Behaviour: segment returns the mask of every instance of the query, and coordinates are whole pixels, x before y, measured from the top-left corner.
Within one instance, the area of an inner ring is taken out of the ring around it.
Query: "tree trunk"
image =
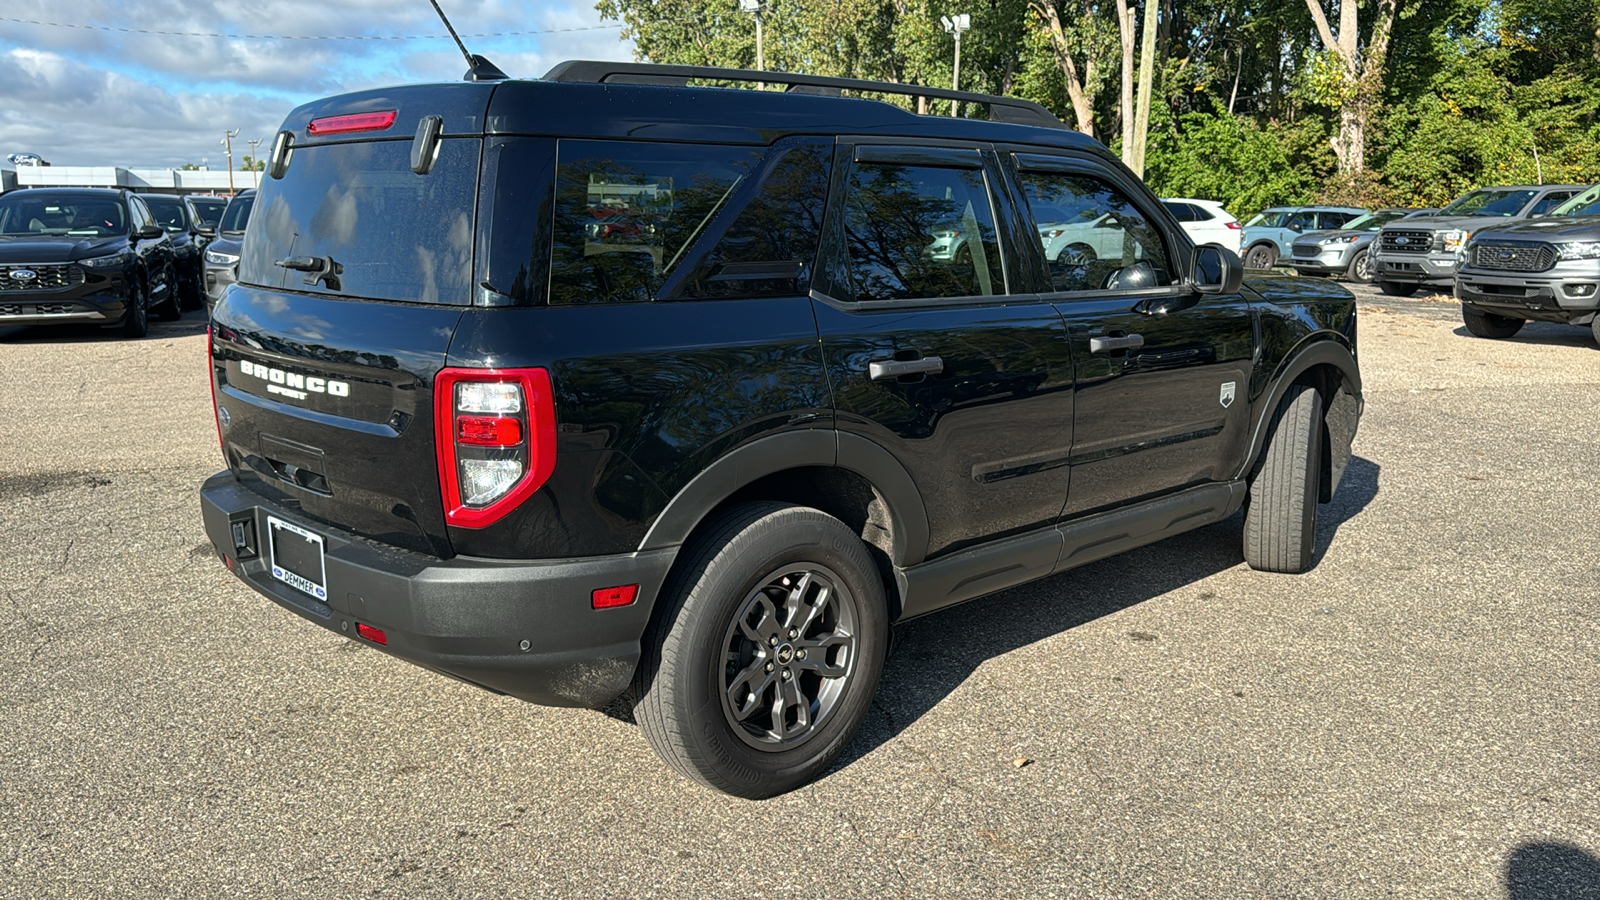
[[[1382,88],[1382,72],[1385,65],[1392,27],[1396,13],[1397,0],[1377,0],[1370,36],[1364,49],[1359,44],[1358,4],[1353,0],[1340,0],[1340,33],[1335,37],[1319,0],[1305,0],[1320,39],[1325,47],[1336,54],[1341,64],[1343,82],[1340,109],[1340,128],[1331,143],[1337,157],[1340,175],[1351,175],[1365,170],[1365,132]]]
[[[1121,45],[1121,86],[1119,110],[1121,125],[1121,158],[1125,164],[1132,165],[1133,154],[1135,109],[1134,104],[1134,60],[1136,49],[1136,9],[1131,9],[1127,0],[1116,0]]]
[[[1091,137],[1095,136],[1093,119],[1095,97],[1090,88],[1093,84],[1094,64],[1092,56],[1086,59],[1084,77],[1080,78],[1077,64],[1064,32],[1053,0],[1034,0],[1029,4],[1040,17],[1045,26],[1054,52],[1065,77],[1069,98],[1073,106],[1077,130]]]
[[[1157,4],[1151,0],[1146,6],[1142,38],[1136,117],[1133,141],[1135,152],[1134,161],[1129,166],[1137,176],[1143,179],[1150,112],[1155,52],[1156,26],[1159,15]]]

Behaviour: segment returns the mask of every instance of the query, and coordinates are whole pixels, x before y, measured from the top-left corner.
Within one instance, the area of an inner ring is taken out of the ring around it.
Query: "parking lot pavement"
[[[318,630],[236,584],[204,544],[195,491],[220,464],[204,371],[203,323],[193,313],[137,342],[73,331],[0,335],[0,815],[0,897],[506,897],[510,896],[1598,898],[1600,887],[1600,588],[1594,487],[1600,477],[1600,354],[1586,329],[1534,325],[1507,342],[1468,337],[1448,297],[1397,300],[1363,290],[1360,339],[1367,409],[1341,493],[1321,513],[1318,566],[1302,577],[1253,573],[1242,564],[1240,518],[910,623],[902,629],[871,717],[839,766],[813,787],[761,804],[709,794],[666,772],[632,725],[591,711],[536,708],[441,678]]]

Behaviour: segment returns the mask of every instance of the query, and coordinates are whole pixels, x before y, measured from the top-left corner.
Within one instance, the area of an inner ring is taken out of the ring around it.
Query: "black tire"
[[[650,746],[674,769],[709,788],[752,799],[771,797],[805,785],[825,771],[848,744],[868,710],[883,666],[888,631],[886,602],[880,574],[864,542],[838,520],[812,508],[767,502],[738,505],[717,518],[686,548],[664,590],[646,640],[634,688],[636,717]]]
[[[1369,254],[1366,249],[1361,249],[1351,261],[1346,271],[1346,278],[1351,281],[1364,284],[1373,281],[1373,268]]]
[[[1323,450],[1323,405],[1317,390],[1304,384],[1292,386],[1278,406],[1263,457],[1249,486],[1243,543],[1246,562],[1255,570],[1284,573],[1300,573],[1309,570],[1313,558]]]
[[[1591,329],[1597,345],[1600,345],[1600,315],[1598,315],[1591,323]]]
[[[175,267],[170,264],[166,268],[164,282],[166,286],[164,300],[155,310],[159,321],[173,321],[181,318],[182,312],[179,283]]]
[[[1383,281],[1378,281],[1377,283],[1382,293],[1389,296],[1410,297],[1417,293],[1419,285],[1411,283]]]
[[[1464,306],[1462,310],[1464,324],[1469,332],[1478,337],[1494,339],[1503,339],[1511,337],[1518,333],[1526,323],[1526,320],[1501,316],[1484,312],[1480,312]]]
[[[122,331],[123,337],[136,338],[144,337],[148,332],[149,322],[148,295],[143,279],[136,277],[129,282],[127,307],[123,320]]]
[[[1245,255],[1243,263],[1245,268],[1254,269],[1270,269],[1277,263],[1278,253],[1274,245],[1263,243],[1250,247]]]

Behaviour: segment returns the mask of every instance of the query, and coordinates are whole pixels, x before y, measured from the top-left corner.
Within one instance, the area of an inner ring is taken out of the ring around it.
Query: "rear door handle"
[[[1090,341],[1090,352],[1095,353],[1109,352],[1119,350],[1137,349],[1143,347],[1144,341],[1142,335],[1136,334],[1117,337],[1093,337]]]
[[[943,371],[943,363],[941,357],[930,356],[914,360],[879,360],[871,361],[868,368],[870,379],[875,381],[894,379],[905,375],[928,374],[936,374]]]

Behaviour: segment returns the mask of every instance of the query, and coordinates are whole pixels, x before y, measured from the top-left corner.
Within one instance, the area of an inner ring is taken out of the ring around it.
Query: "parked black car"
[[[203,256],[204,261],[205,301],[209,310],[227,287],[235,281],[241,246],[254,203],[257,189],[246,189],[231,200],[222,215]]]
[[[203,246],[206,239],[200,232],[198,223],[192,218],[191,207],[181,198],[175,195],[141,193],[136,195],[146,206],[159,225],[166,230],[171,240],[178,285],[179,308],[184,310],[201,308],[203,304],[203,287],[204,277]]]
[[[1301,573],[1313,565],[1318,503],[1331,499],[1345,469],[1362,406],[1353,296],[1327,280],[1244,275],[1237,255],[1213,244],[1196,248],[1160,201],[1104,148],[1029,101],[909,86],[764,72],[608,63],[565,63],[541,79],[401,87],[319,100],[293,111],[277,136],[233,284],[212,310],[211,371],[225,468],[200,489],[205,531],[228,567],[249,586],[315,624],[436,671],[538,703],[596,707],[627,699],[651,744],[676,770],[717,789],[755,798],[793,789],[822,773],[850,740],[873,698],[893,624],[1227,518],[1244,508],[1243,559],[1260,570]],[[1045,256],[1040,216],[1119,232],[1096,253]],[[987,120],[920,115],[877,101],[836,96],[843,89],[961,100]],[[596,211],[653,225],[597,237]],[[786,92],[688,86],[690,81],[789,86]],[[958,252],[929,251],[954,227],[964,236]]]
[[[139,198],[121,189],[44,188],[13,191],[0,196],[0,326],[81,323],[120,325],[125,336],[145,336],[151,310],[168,319],[180,315],[172,242]]]

